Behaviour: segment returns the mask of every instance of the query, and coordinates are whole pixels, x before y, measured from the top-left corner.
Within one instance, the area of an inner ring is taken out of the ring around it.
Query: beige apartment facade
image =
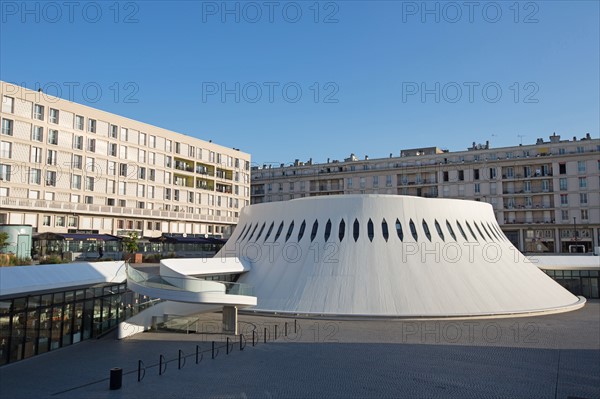
[[[135,232],[144,237],[157,237],[163,233],[203,235],[228,238],[237,222],[240,209],[250,202],[250,154],[65,100],[5,82],[0,82],[0,95],[2,99],[0,145],[0,224],[29,224],[39,233],[48,232],[61,233],[78,232],[121,235]]]
[[[507,237],[523,252],[541,253],[590,252],[600,245],[600,141],[587,134],[582,138],[562,139],[554,133],[548,140],[538,139],[536,144],[492,149],[489,144],[474,144],[465,151],[453,152],[443,151],[436,147],[402,150],[401,156],[376,159],[358,158],[354,154],[342,161],[333,160],[323,164],[296,161],[292,164],[266,165],[252,168],[251,203],[280,201],[311,196],[343,194],[388,194],[484,201],[492,205],[497,219]]]

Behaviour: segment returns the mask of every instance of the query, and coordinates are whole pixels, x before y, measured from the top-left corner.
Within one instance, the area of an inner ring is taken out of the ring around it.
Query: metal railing
[[[132,281],[142,286],[164,290],[193,292],[200,293],[215,293],[231,295],[253,296],[253,286],[247,284],[221,281],[211,280],[204,280],[200,278],[190,277],[180,277],[162,276],[143,272],[128,265],[127,270],[127,278]]]

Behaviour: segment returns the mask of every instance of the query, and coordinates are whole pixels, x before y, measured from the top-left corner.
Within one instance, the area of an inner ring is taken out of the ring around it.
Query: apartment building
[[[322,165],[296,160],[293,164],[266,165],[252,168],[251,203],[280,201],[309,196],[364,193],[369,194],[386,194],[463,199],[488,202],[492,205],[497,219],[504,232],[518,249],[525,252],[547,252],[554,253],[591,251],[600,244],[600,141],[587,134],[582,139],[563,140],[554,133],[548,140],[538,139],[536,144],[492,149],[489,144],[474,144],[465,151],[451,152],[434,147],[402,150],[399,156],[378,159],[358,158],[354,154],[342,161],[330,160]]]
[[[250,202],[250,154],[79,104],[54,97],[5,82],[0,82],[1,111],[0,158],[0,224],[30,224],[35,232],[112,234],[121,236],[133,231],[144,237],[157,237],[163,233],[205,235],[227,238],[238,220],[239,210]]]

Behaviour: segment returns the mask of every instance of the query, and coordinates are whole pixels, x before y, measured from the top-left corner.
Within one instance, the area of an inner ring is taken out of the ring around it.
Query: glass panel
[[[48,351],[50,342],[50,331],[52,327],[52,307],[45,307],[40,310],[40,324],[38,342],[38,354],[44,353]]]
[[[13,313],[12,320],[12,332],[10,342],[10,362],[21,360],[23,358],[23,354],[25,334],[25,327],[26,313],[24,312]]]
[[[61,337],[62,325],[62,305],[58,305],[53,307],[53,312],[51,321],[52,325],[51,330],[51,339],[50,350],[58,349],[60,346],[62,335]]]
[[[92,335],[93,326],[94,306],[92,300],[86,300],[84,304],[83,315],[83,339],[89,339]]]
[[[73,305],[69,303],[64,306],[63,317],[62,343],[62,346],[69,346],[72,342],[71,332],[72,326],[72,315]]]
[[[24,353],[24,358],[28,358],[37,354],[37,349],[39,321],[39,314],[38,310],[30,310],[27,315],[27,327],[25,340]]]
[[[12,305],[12,300],[6,300],[4,301],[0,301],[0,366],[8,362],[8,344],[10,336],[10,309]]]

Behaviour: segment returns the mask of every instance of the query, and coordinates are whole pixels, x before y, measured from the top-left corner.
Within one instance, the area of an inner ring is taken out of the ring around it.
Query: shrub
[[[18,258],[16,255],[12,254],[0,254],[0,267],[11,266],[19,266],[32,265],[32,263],[31,258],[25,257],[27,258]]]
[[[50,255],[40,258],[39,263],[40,264],[55,264],[68,263],[59,256],[57,255]]]

